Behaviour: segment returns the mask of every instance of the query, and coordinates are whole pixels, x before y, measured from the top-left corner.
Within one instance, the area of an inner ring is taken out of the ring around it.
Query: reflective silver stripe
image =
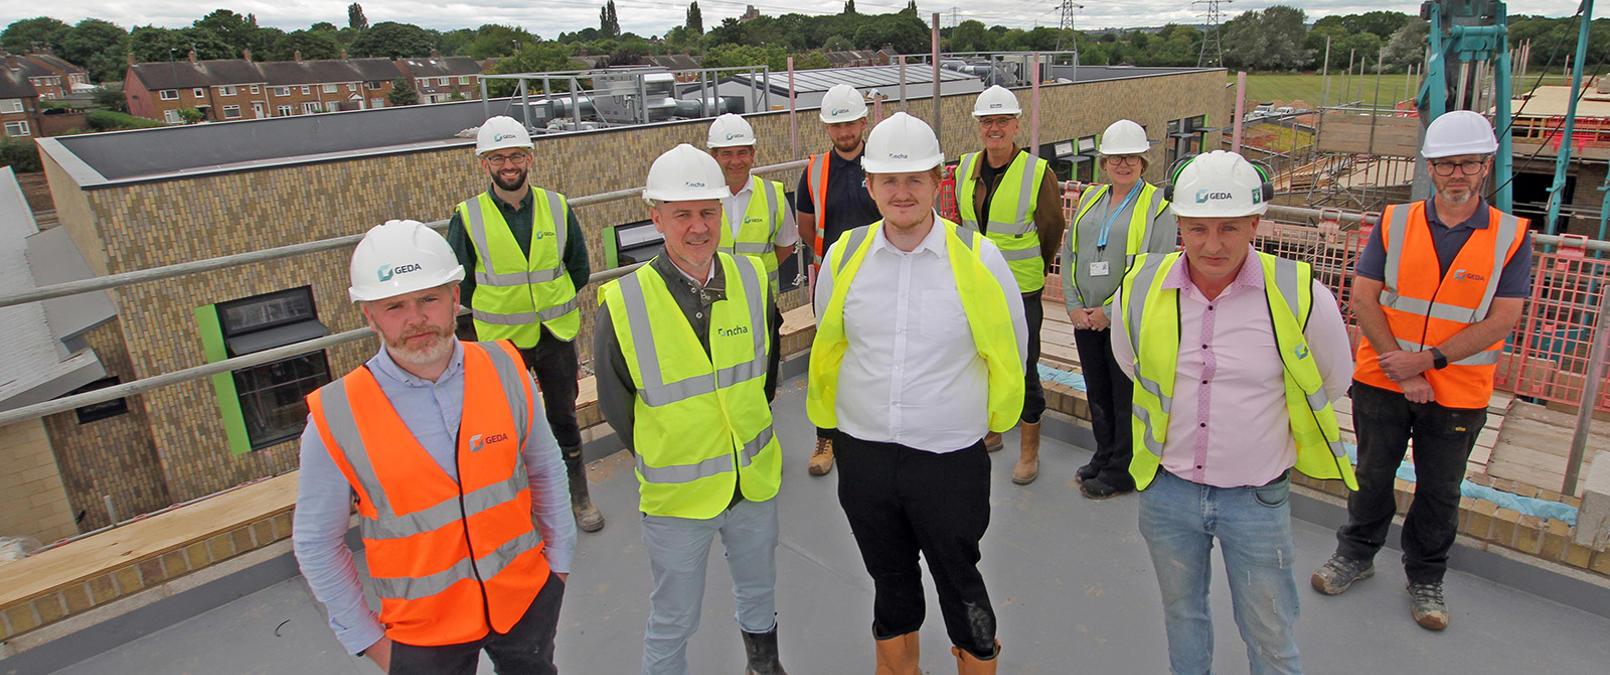
[[[978,233],[973,230],[958,228],[956,234],[966,248],[970,250],[974,249],[976,240]],[[1003,256],[1010,262],[1011,258],[1006,256],[1004,251]]]
[[[491,249],[487,241],[481,201],[480,196],[462,203],[466,229],[476,247],[480,266],[490,273],[500,276],[496,271],[491,256]]]
[[[776,233],[786,221],[778,216],[777,201],[778,197],[767,180],[757,177],[751,177],[755,182],[755,187],[752,191],[763,192],[766,200],[766,214],[769,224],[767,241],[763,242],[768,248],[759,253],[771,252],[771,244],[775,239]]]
[[[770,443],[773,436],[773,427],[769,424],[746,443],[738,454],[737,463],[735,468],[733,455],[727,454],[707,459],[694,464],[672,465],[660,467],[648,467],[639,454],[637,461],[637,469],[645,481],[657,484],[683,484],[733,471],[750,465],[755,457]]]
[[[732,253],[737,254],[757,256],[773,252],[773,245],[769,242],[741,242],[735,243],[731,250]]]
[[[1502,348],[1497,347],[1482,351],[1457,361],[1450,361],[1449,365],[1477,366],[1482,365],[1496,365],[1500,360]],[[1403,351],[1424,351],[1427,346],[1397,337],[1396,342]]]
[[[1345,445],[1339,440],[1333,441],[1327,440],[1327,444],[1335,458],[1342,458],[1347,456]]]
[[[1132,406],[1132,414],[1142,421],[1144,430],[1143,439],[1146,448],[1154,455],[1161,458],[1163,450],[1163,444],[1155,440],[1153,431],[1153,424],[1150,418],[1149,413],[1144,407],[1138,406]]]
[[[851,230],[840,240],[845,240],[844,246],[839,249],[839,255],[836,261],[835,275],[841,274],[849,260],[860,248],[871,231],[871,226],[863,226]]]
[[[1461,323],[1473,323],[1480,320],[1477,316],[1477,310],[1444,303],[1435,303],[1421,299],[1405,297],[1391,291],[1383,291],[1380,300],[1382,306],[1408,313]],[[1496,284],[1489,287],[1489,292],[1496,288]]]
[[[1162,393],[1160,384],[1155,381],[1137,374],[1134,382],[1144,390],[1157,398],[1160,402],[1160,408],[1166,414],[1171,414],[1171,397],[1166,396]]]
[[[470,516],[507,502],[530,484],[523,463],[516,466],[513,474],[506,480],[487,485],[463,495],[463,509],[461,513],[458,496],[451,497],[426,508],[405,515],[362,521],[362,532],[365,539],[393,539],[404,538],[424,532],[431,532],[459,521],[462,516]]]
[[[563,260],[568,238],[568,219],[566,215],[566,205],[563,196],[556,192],[538,188],[531,188],[535,191],[539,191],[545,196],[550,212],[551,221],[555,228],[556,234],[557,257],[560,262],[560,270],[563,266]]]
[[[479,271],[474,272],[477,285],[492,286],[520,286],[551,281],[559,278],[565,271],[561,268],[551,268],[542,270],[536,270],[529,273],[520,272],[497,274]]]
[[[521,312],[505,314],[491,312],[480,309],[472,309],[472,316],[475,321],[495,325],[523,326],[538,322],[537,312]]]
[[[754,349],[751,359],[717,371],[669,383],[664,382],[639,272],[621,277],[620,287],[634,346],[642,384],[638,394],[647,406],[658,407],[714,392],[717,387],[726,387],[765,375],[767,368],[766,342],[770,334],[765,328],[765,304],[760,302],[762,289],[752,261],[736,260],[734,265],[745,290],[751,323]]]
[[[1306,394],[1307,403],[1311,409],[1316,412],[1324,409],[1330,405],[1330,400],[1322,389],[1312,393]]]
[[[356,423],[345,389],[345,377],[334,381],[320,390],[320,404],[324,414],[327,430],[346,459],[359,483],[364,486],[371,505],[382,518],[394,517],[394,512],[383,490],[379,489],[380,483]],[[333,457],[335,449],[329,449]]]
[[[1144,264],[1136,275],[1125,299],[1125,312],[1127,316],[1127,328],[1132,352],[1138,354],[1140,347],[1140,338],[1139,334],[1145,303],[1154,279],[1162,266],[1165,256],[1157,261]]]
[[[973,167],[981,153],[969,153],[962,156],[956,173],[958,184],[962,181],[974,181]],[[961,225],[974,230],[979,229],[980,216],[976,212],[976,204],[971,202],[964,207],[959,201],[957,212],[961,219]]]
[[[1029,216],[1037,183],[1035,179],[1037,168],[1043,160],[1031,154],[1024,153],[1025,165],[1019,191],[1013,222],[1002,222],[990,220],[988,231],[995,234],[1018,236],[1026,234],[1034,229],[1033,220]]]
[[[571,299],[562,304],[540,310],[536,314],[539,320],[544,321],[550,321],[562,317],[571,312],[579,309],[579,299],[573,296]]]
[[[1009,262],[1039,258],[1042,255],[1038,245],[1029,248],[1015,249],[1002,249],[1001,253],[1004,259]]]
[[[385,599],[415,600],[432,596],[441,593],[458,581],[475,578],[477,574],[484,580],[495,576],[518,556],[540,545],[541,539],[533,529],[506,542],[493,551],[472,562],[469,558],[462,558],[450,568],[429,575],[418,577],[372,578],[372,585],[378,597]]]
[[[535,409],[528,397],[524,382],[527,375],[525,364],[516,358],[511,356],[496,343],[478,343],[489,356],[499,379],[514,418],[518,443],[523,448],[529,432],[530,416],[534,416]]]
[[[1277,289],[1283,297],[1287,305],[1288,310],[1301,321],[1299,304],[1300,290],[1298,286],[1298,262],[1281,258],[1275,258],[1275,281]]]
[[[1498,287],[1503,268],[1507,260],[1506,254],[1519,236],[1520,227],[1518,218],[1508,214],[1502,214],[1499,220],[1493,255],[1493,265],[1489,274],[1483,298],[1473,314],[1472,322],[1483,320],[1487,317]]]
[[[1387,258],[1384,273],[1384,283],[1385,289],[1395,291],[1399,288],[1399,268],[1401,263],[1403,248],[1405,244],[1409,213],[1411,209],[1409,204],[1401,204],[1388,207],[1391,213],[1388,231],[1389,240],[1385,241]]]

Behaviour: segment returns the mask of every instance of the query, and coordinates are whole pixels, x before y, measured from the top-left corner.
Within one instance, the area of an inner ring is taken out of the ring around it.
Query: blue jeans
[[[687,675],[686,650],[688,639],[696,632],[700,619],[709,553],[715,535],[720,532],[734,586],[733,591],[737,607],[736,620],[742,632],[765,633],[775,628],[775,550],[778,540],[778,512],[776,499],[758,503],[745,500],[709,520],[654,516],[645,516],[642,523],[642,538],[650,560],[654,586],[650,600],[650,613],[643,641],[643,675]]]
[[[1205,675],[1212,672],[1213,632],[1208,599],[1211,575],[1210,555],[1215,537],[1220,541],[1231,593],[1235,622],[1246,645],[1252,675],[1302,673],[1293,627],[1298,615],[1298,600],[1293,571],[1293,544],[1289,507],[1289,477],[1258,487],[1221,488],[1197,484],[1160,470],[1152,484],[1140,494],[1139,526],[1152,558],[1162,595],[1171,671],[1176,675]]]

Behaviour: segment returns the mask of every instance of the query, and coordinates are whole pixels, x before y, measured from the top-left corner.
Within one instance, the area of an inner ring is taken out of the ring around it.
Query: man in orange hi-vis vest
[[[840,235],[855,228],[869,225],[882,217],[867,189],[866,176],[861,160],[865,147],[864,136],[867,125],[868,108],[862,95],[848,84],[838,84],[829,89],[822,100],[819,117],[833,146],[831,150],[812,156],[795,192],[797,219],[801,240],[812,253],[817,264]],[[818,428],[816,445],[808,464],[808,472],[817,477],[831,472],[834,460],[831,429]]]
[[[1487,205],[1480,193],[1498,145],[1488,119],[1472,111],[1452,111],[1437,118],[1427,128],[1422,149],[1436,192],[1431,200],[1387,207],[1358,261],[1352,303],[1363,337],[1358,349],[1352,392],[1354,425],[1358,438],[1357,491],[1348,498],[1349,521],[1337,532],[1337,551],[1310,579],[1315,590],[1331,596],[1374,574],[1373,558],[1386,539],[1395,509],[1394,478],[1412,437],[1416,492],[1403,524],[1401,542],[1413,617],[1424,629],[1442,630],[1450,623],[1442,586],[1450,548],[1455,541],[1461,485],[1470,453],[1483,427],[1504,340],[1520,317],[1531,279],[1531,244],[1526,221]]]
[[[292,540],[298,563],[314,594],[328,608],[331,627],[344,647],[394,674],[474,674],[483,649],[501,672],[553,674],[556,625],[576,535],[560,450],[537,404],[534,387],[516,347],[507,342],[460,342],[453,334],[463,270],[444,238],[417,221],[392,221],[369,230],[352,254],[350,295],[384,346],[362,366],[308,396],[309,422],[301,438],[299,487]],[[367,606],[351,554],[343,541],[354,504],[359,515],[371,590],[380,600],[378,615]]]

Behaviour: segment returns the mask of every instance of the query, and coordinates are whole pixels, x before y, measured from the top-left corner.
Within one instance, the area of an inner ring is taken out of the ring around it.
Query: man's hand
[[[1101,331],[1105,331],[1110,327],[1111,322],[1102,310],[1098,308],[1089,310],[1089,314],[1088,321],[1092,330]]]
[[[1422,373],[1432,368],[1434,364],[1434,358],[1429,350],[1414,352],[1399,350],[1377,355],[1377,361],[1384,374],[1391,380],[1401,383]]]
[[[1417,375],[1398,382],[1408,401],[1415,403],[1429,403],[1435,399],[1433,388],[1424,377]]]
[[[380,668],[382,672],[389,672],[389,667],[391,656],[392,641],[388,637],[383,637],[365,650],[364,656],[370,659]]]
[[[1070,321],[1076,329],[1090,329],[1090,320],[1089,315],[1091,310],[1084,308],[1069,310]]]
[[[568,584],[568,573],[555,573],[555,574],[561,582]]]

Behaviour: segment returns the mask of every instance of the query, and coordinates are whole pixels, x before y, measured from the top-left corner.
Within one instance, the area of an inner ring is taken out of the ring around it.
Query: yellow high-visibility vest
[[[985,236],[997,245],[1013,273],[1021,293],[1031,293],[1043,289],[1046,272],[1034,218],[1037,202],[1037,193],[1050,164],[1030,153],[1018,152],[1000,180],[1000,188],[991,200],[987,219],[975,213],[974,194],[976,179],[984,153],[971,153],[962,156],[956,172],[956,201],[962,226],[978,231],[981,219],[987,226]]]
[[[456,206],[476,253],[475,275],[476,289],[471,301],[472,316],[480,341],[507,339],[520,348],[533,348],[540,338],[543,324],[560,340],[572,341],[579,331],[580,317],[575,288],[562,259],[568,234],[566,197],[555,192],[533,187],[533,215],[529,258],[521,248],[490,194],[485,192]]]

